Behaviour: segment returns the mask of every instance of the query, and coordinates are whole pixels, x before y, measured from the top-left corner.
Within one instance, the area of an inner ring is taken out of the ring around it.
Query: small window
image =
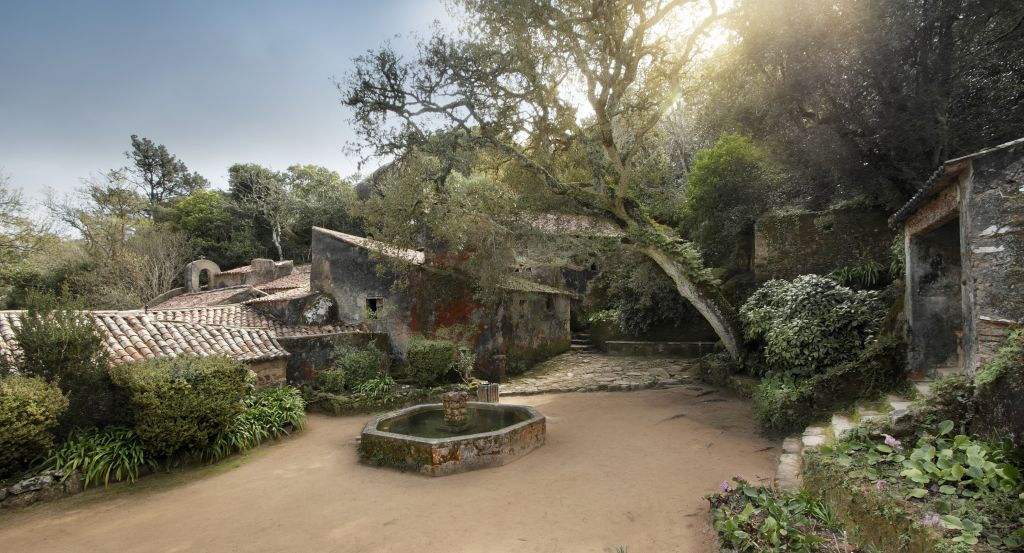
[[[590,270],[595,273],[598,269],[596,263],[592,263],[590,266]]]
[[[550,295],[549,294],[546,298],[546,308],[549,312],[554,310],[554,298]]]
[[[376,318],[383,308],[383,298],[377,297],[373,297],[371,298],[367,298],[366,303],[366,311],[369,318]]]

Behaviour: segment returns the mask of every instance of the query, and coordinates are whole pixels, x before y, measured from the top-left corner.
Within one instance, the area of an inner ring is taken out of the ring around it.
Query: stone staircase
[[[874,420],[887,417],[893,420],[898,420],[908,414],[912,400],[889,394],[881,403],[856,407],[852,415],[834,414],[827,424],[808,426],[800,436],[792,436],[784,440],[775,480],[776,487],[791,491],[800,490],[803,459],[803,452],[834,441],[863,421]],[[913,382],[915,388],[922,397],[928,397],[934,379],[920,379]],[[959,371],[955,369],[939,369],[938,374],[939,378]]]
[[[590,334],[584,331],[577,332],[573,332],[572,335],[570,349],[573,352],[596,352],[597,350],[591,341]]]

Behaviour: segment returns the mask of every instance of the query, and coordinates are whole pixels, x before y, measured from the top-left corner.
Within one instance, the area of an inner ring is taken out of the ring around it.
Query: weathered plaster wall
[[[274,360],[249,363],[248,368],[252,370],[257,376],[256,386],[261,388],[283,384],[286,382],[286,367],[289,361],[288,359],[278,359]]]
[[[969,355],[964,368],[969,374],[992,356],[1008,329],[1024,321],[1024,143],[1013,147],[1000,150],[973,159],[961,216],[964,238],[963,250],[964,266],[969,269],[966,283],[968,324],[965,330],[970,339]]]
[[[885,261],[893,235],[887,224],[886,214],[877,211],[864,209],[838,209],[818,212],[774,213],[761,218],[755,223],[754,248],[754,272],[757,280],[763,281],[775,278],[790,279],[803,274],[826,274],[842,267],[855,264],[865,257],[881,261]]]

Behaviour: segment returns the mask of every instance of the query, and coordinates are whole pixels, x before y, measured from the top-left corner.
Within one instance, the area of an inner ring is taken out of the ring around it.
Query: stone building
[[[498,380],[553,355],[568,350],[571,342],[570,319],[570,302],[572,294],[556,288],[519,278],[511,278],[501,291],[500,298],[494,305],[485,305],[474,298],[471,281],[464,275],[430,265],[424,252],[396,248],[374,240],[320,228],[313,228],[310,292],[323,294],[334,301],[337,319],[349,323],[366,323],[387,334],[395,352],[401,356],[411,335],[454,336],[472,343],[477,357],[477,372],[486,378]],[[412,266],[407,274],[392,274],[378,263],[381,255]],[[406,284],[396,286],[396,280],[406,278]]]
[[[991,357],[1009,330],[1024,321],[1024,138],[1009,143],[945,162],[916,195],[890,219],[890,224],[903,229],[906,260],[905,310],[908,323],[908,362],[911,373],[921,378],[947,372],[973,373]]]

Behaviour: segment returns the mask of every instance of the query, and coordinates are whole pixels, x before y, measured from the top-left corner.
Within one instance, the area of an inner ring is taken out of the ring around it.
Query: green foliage
[[[53,442],[53,432],[61,416],[68,406],[68,400],[56,385],[46,382],[42,378],[17,375],[0,376],[0,477],[7,476],[25,468],[37,456],[46,452]]]
[[[294,430],[303,428],[305,421],[305,402],[300,391],[294,388],[284,386],[265,389],[246,398],[244,411],[237,415],[229,428],[215,437],[208,446],[201,450],[200,455],[212,461],[217,461],[235,452],[243,452],[254,448],[267,439],[275,439]]]
[[[976,404],[974,397],[975,387],[971,380],[964,375],[958,373],[944,376],[933,382],[927,396],[915,402],[915,416],[921,424],[932,425],[944,420],[952,420],[964,426],[969,425],[974,415]]]
[[[338,368],[323,369],[317,372],[314,378],[314,386],[321,391],[328,393],[335,394],[343,393],[345,389],[346,379],[345,371]]]
[[[66,477],[76,470],[81,473],[85,487],[94,484],[108,485],[111,480],[134,482],[138,477],[141,468],[146,467],[154,470],[157,466],[156,461],[146,453],[138,436],[133,430],[119,427],[109,427],[102,430],[90,429],[73,431],[61,446],[51,451],[43,464],[44,470],[54,470],[63,472]]]
[[[1024,329],[1018,329],[1011,332],[1004,343],[999,349],[994,357],[986,364],[978,368],[974,382],[979,391],[987,391],[993,386],[997,385],[1004,376],[1012,371],[1020,371],[1024,365]]]
[[[956,425],[952,420],[945,420],[930,428],[917,430],[915,446],[909,450],[898,438],[885,434],[876,437],[861,429],[833,446],[823,446],[819,452],[822,458],[841,467],[849,478],[869,484],[878,492],[896,501],[917,504],[906,512],[924,513],[922,524],[944,529],[952,544],[975,545],[982,539],[998,551],[1016,551],[1024,545],[1024,528],[1019,524],[1024,516],[1024,487],[1019,468],[1011,463],[1012,458],[1007,450],[962,434],[952,435]]]
[[[250,387],[248,380],[249,372],[242,363],[223,357],[205,357],[183,356],[171,359],[159,359],[121,365],[111,369],[111,375],[116,385],[124,389],[127,395],[133,428],[143,442],[145,449],[153,455],[168,456],[180,451],[202,450],[218,435],[230,427],[237,416],[244,408],[243,399]]]
[[[19,371],[26,375],[38,376],[54,382],[69,378],[83,371],[89,371],[98,366],[106,367],[108,360],[103,344],[102,334],[93,318],[87,314],[76,310],[55,296],[46,294],[30,294],[27,309],[21,318],[21,324],[15,331],[15,338],[23,353],[18,365]]]
[[[718,386],[727,386],[728,380],[731,376],[740,372],[741,368],[731,356],[727,353],[722,352],[709,354],[701,357],[698,363],[698,368],[701,380],[710,384]]]
[[[456,347],[454,343],[446,340],[431,340],[419,338],[414,338],[409,341],[406,355],[407,359],[406,375],[416,386],[425,387],[440,384],[445,376],[451,369],[455,361]]]
[[[200,190],[182,198],[178,198],[160,211],[161,220],[166,220],[172,228],[188,236],[195,241],[197,255],[215,262],[223,269],[249,264],[250,260],[264,254],[266,250],[258,241],[252,219],[242,216],[242,210],[227,193],[217,190]]]
[[[872,291],[854,291],[827,278],[815,275],[803,275],[791,281],[771,280],[754,293],[742,307],[740,313],[748,339],[758,340],[763,346],[764,357],[773,371],[795,376],[808,376],[820,373],[827,367],[855,359],[879,330],[886,311],[877,293]]]
[[[862,258],[855,264],[843,267],[833,272],[830,276],[839,283],[848,287],[854,287],[860,289],[872,289],[882,284],[885,274],[885,266],[877,260],[862,256]]]
[[[355,389],[362,383],[386,373],[389,360],[387,355],[380,351],[372,342],[360,350],[346,345],[342,345],[336,348],[333,353],[334,359],[334,369],[342,371],[345,383],[350,389]]]
[[[826,551],[825,544],[844,540],[834,517],[824,504],[804,494],[793,494],[762,486],[756,486],[739,477],[734,477],[735,487],[723,481],[722,492],[706,496],[711,506],[713,528],[717,531],[723,547],[738,551],[787,551],[807,553]]]
[[[807,378],[799,378],[784,374],[770,373],[760,383],[754,395],[754,413],[760,427],[767,434],[783,434],[803,429],[816,418],[828,416],[834,411],[851,406],[858,400],[875,398],[884,392],[898,388],[904,381],[902,343],[891,337],[880,337],[868,345],[855,359],[829,367],[823,372]]]
[[[388,375],[379,375],[362,382],[353,389],[356,395],[368,400],[375,401],[381,400],[389,397],[398,384]]]
[[[637,255],[624,255],[620,262],[611,263],[590,285],[592,298],[600,298],[603,307],[609,307],[592,315],[614,320],[622,331],[632,336],[640,337],[652,330],[662,327],[682,327],[695,324],[703,324],[704,319],[678,292],[675,282],[650,259]]]
[[[710,263],[715,266],[732,266],[741,258],[740,269],[748,269],[753,253],[752,234],[755,218],[770,208],[769,199],[781,181],[781,174],[768,152],[754,143],[750,137],[726,134],[720,137],[713,147],[696,152],[686,184],[682,223]]]
[[[472,349],[469,345],[461,344],[457,346],[457,352],[455,362],[453,367],[464,383],[470,383],[472,379],[472,375],[475,368],[476,356]]]

